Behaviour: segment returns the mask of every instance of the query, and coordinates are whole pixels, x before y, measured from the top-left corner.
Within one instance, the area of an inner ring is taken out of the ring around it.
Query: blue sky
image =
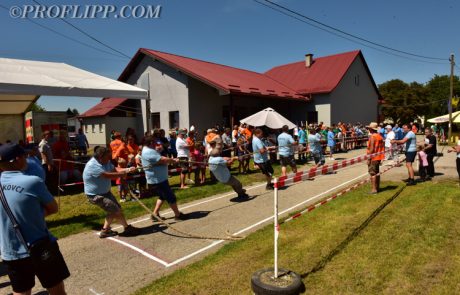
[[[210,0],[92,1],[76,1],[36,0],[42,4],[50,5],[57,4],[110,4],[119,7],[126,4],[137,5],[146,4],[162,6],[161,17],[157,19],[71,19],[67,20],[112,47],[132,57],[140,46],[261,72],[265,71],[274,66],[301,60],[306,53],[322,56],[358,49],[362,50],[375,81],[379,84],[391,79],[398,78],[408,82],[416,81],[422,83],[429,81],[435,74],[446,75],[450,73],[450,66],[447,60],[452,52],[460,61],[460,3],[454,0],[408,0],[404,1],[334,0],[311,1],[303,0],[276,0],[282,5],[322,22],[361,37],[390,47],[420,55],[445,58],[442,64],[422,62],[387,54],[335,36],[281,14],[250,0]],[[42,28],[26,20],[10,18],[8,10],[0,8],[0,57],[64,62],[112,78],[117,78],[130,59],[115,57],[75,43]],[[42,97],[38,102],[48,110],[65,110],[69,107],[84,112],[100,100],[92,98],[66,98]],[[39,23],[68,36],[104,50],[108,50],[58,19],[34,19]],[[23,1],[2,0],[1,4],[8,8],[14,5],[36,4],[31,0]]]

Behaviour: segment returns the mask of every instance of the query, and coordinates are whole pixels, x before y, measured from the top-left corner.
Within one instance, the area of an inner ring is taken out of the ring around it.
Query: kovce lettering
[[[22,193],[24,190],[24,188],[20,186],[16,185],[2,185],[3,190],[6,191],[16,191],[18,193]]]

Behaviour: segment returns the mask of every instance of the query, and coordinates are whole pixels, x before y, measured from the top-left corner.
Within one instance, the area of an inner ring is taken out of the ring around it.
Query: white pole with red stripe
[[[279,233],[278,214],[278,185],[277,178],[275,178],[274,181],[274,279],[278,278],[278,237]]]

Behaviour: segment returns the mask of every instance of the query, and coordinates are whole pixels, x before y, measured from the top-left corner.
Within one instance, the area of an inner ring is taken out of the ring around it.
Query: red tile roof
[[[228,93],[235,93],[266,96],[301,99],[305,100],[306,98],[287,86],[263,74],[255,72],[223,65],[195,59],[153,50],[145,49],[140,49],[141,52],[152,57],[177,69],[188,75],[213,86]]]
[[[107,115],[110,111],[114,109],[126,101],[128,99],[122,98],[104,98],[101,102],[88,110],[77,117],[94,117],[103,116]]]
[[[357,50],[357,51],[348,52],[324,57],[314,58],[311,67],[307,68],[304,61],[297,62],[275,67],[264,74],[294,89],[299,93],[304,95],[308,94],[323,93],[328,93],[334,90],[343,77],[350,66],[357,56],[361,54],[361,51]]]

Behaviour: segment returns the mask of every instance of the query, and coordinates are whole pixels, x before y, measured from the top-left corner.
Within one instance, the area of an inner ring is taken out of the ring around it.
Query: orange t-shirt
[[[123,142],[119,139],[115,139],[110,143],[110,147],[112,152],[112,159],[116,159],[117,155],[117,152],[122,143]]]
[[[371,134],[367,145],[367,154],[370,154],[370,147],[371,139],[373,139],[374,145],[373,149],[373,153],[383,152],[385,151],[384,141],[383,140],[382,136],[378,133],[377,132]],[[384,154],[382,153],[381,154],[371,157],[371,161],[380,161],[384,159]]]
[[[135,155],[133,156],[137,155],[137,154],[139,150],[139,146],[137,144],[133,143],[134,144],[127,144],[126,147],[127,151],[129,155]]]
[[[195,142],[192,138],[188,137],[187,136],[186,141],[187,145],[191,146],[189,148],[191,154],[193,154],[193,153],[195,149]]]

